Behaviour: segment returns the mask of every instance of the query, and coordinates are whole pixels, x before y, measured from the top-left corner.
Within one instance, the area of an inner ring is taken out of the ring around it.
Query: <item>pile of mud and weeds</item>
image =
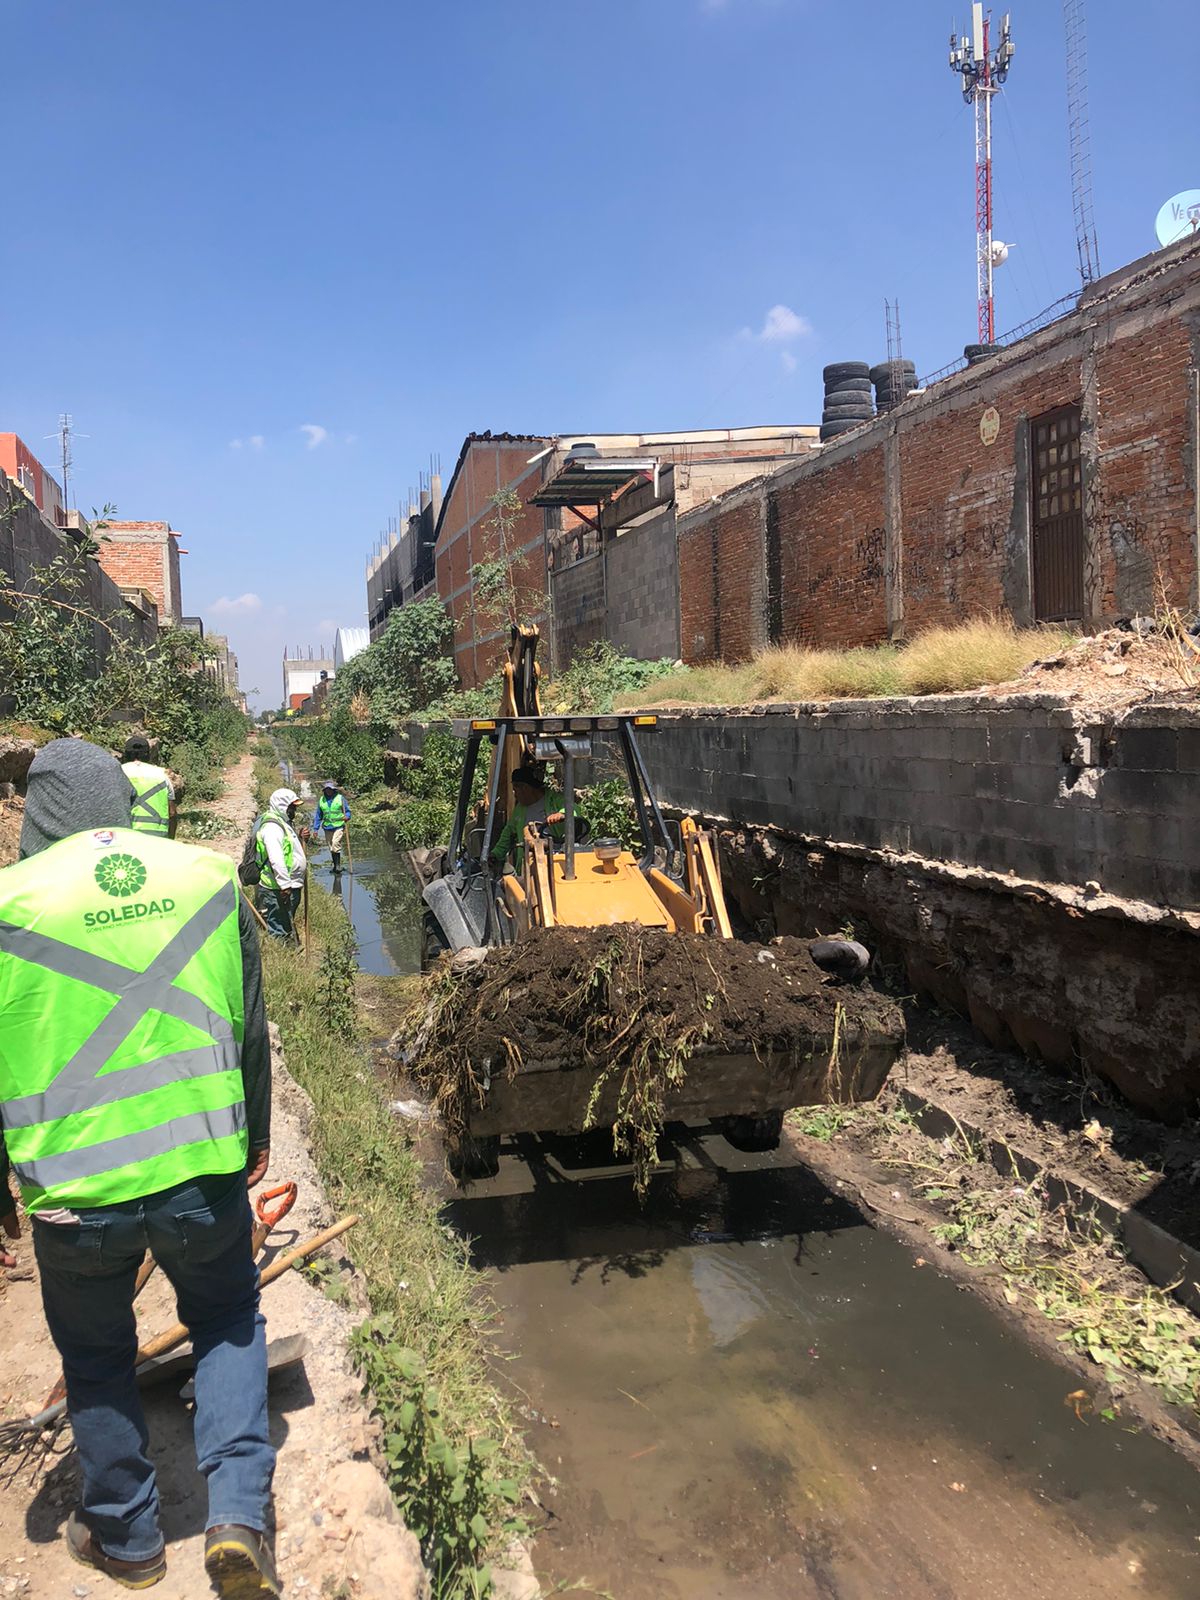
[[[1000,697],[1050,690],[1095,711],[1120,711],[1133,705],[1162,700],[1200,700],[1200,653],[1179,625],[1114,627],[1080,639],[1055,655],[1033,662],[1015,680],[980,691]]]
[[[612,1123],[617,1149],[632,1157],[639,1183],[645,1178],[664,1117],[691,1073],[718,1073],[718,1063],[737,1062],[742,1073],[788,1072],[797,1096],[791,1103],[872,1097],[904,1044],[900,1008],[864,983],[838,983],[816,965],[804,940],[784,937],[767,946],[619,925],[600,929],[537,929],[516,945],[449,960],[435,981],[433,998],[409,1057],[415,1080],[435,1099],[451,1140],[466,1132],[472,1106],[483,1104],[493,1083],[539,1073],[547,1108],[562,1108],[569,1093],[579,1105],[578,1084],[562,1089],[563,1074],[585,1074],[586,1126]]]

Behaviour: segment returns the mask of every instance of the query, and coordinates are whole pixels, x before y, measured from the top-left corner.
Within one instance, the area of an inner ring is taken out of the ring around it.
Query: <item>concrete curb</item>
[[[1137,1212],[1132,1206],[1106,1195],[1081,1180],[1066,1177],[960,1116],[927,1094],[897,1085],[895,1093],[926,1135],[938,1139],[961,1132],[984,1147],[995,1170],[1005,1176],[1014,1173],[1025,1183],[1040,1177],[1055,1205],[1063,1207],[1075,1218],[1087,1218],[1123,1244],[1131,1260],[1155,1284],[1166,1289],[1191,1310],[1200,1315],[1200,1252]]]

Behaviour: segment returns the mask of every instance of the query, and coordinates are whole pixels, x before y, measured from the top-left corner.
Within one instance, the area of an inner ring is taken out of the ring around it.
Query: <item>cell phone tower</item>
[[[995,320],[993,286],[994,269],[1006,259],[1010,246],[993,239],[992,129],[992,99],[1006,79],[1014,51],[1007,12],[1002,18],[999,43],[992,47],[990,13],[985,15],[982,3],[972,5],[972,35],[951,35],[949,65],[961,78],[964,101],[973,105],[975,133],[976,250],[979,343],[989,345],[995,342]]]

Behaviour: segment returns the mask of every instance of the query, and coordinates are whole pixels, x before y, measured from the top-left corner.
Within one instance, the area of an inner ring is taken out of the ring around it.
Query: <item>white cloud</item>
[[[239,438],[232,439],[229,443],[229,449],[241,451],[245,446],[256,452],[261,452],[265,447],[265,439],[263,435],[250,435],[246,440]]]
[[[781,353],[781,363],[785,371],[790,374],[796,371],[797,367],[797,358],[789,351],[786,350]]]
[[[300,425],[298,430],[307,436],[306,449],[311,450],[318,448],[329,436],[328,429],[320,425],[312,424]]]
[[[207,609],[207,615],[214,616],[248,617],[261,612],[263,602],[257,594],[248,592],[234,598],[223,596],[210,604]]]
[[[243,446],[243,441],[239,438],[229,441],[229,448],[233,450],[240,450]]]
[[[812,327],[808,320],[784,304],[776,304],[767,311],[762,329],[757,337],[761,342],[786,343],[812,333]]]

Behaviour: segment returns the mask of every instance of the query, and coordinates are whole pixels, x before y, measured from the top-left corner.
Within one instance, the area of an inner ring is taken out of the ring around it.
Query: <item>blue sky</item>
[[[823,362],[885,356],[883,298],[900,298],[905,354],[929,372],[975,337],[971,120],[946,62],[950,19],[967,1],[609,0],[603,5],[483,0],[416,6],[400,0],[0,0],[6,207],[0,242],[3,295],[0,424],[36,447],[66,409],[76,418],[76,500],[84,511],[110,500],[124,517],[166,518],[185,533],[184,604],[230,634],[247,684],[277,704],[283,644],[328,641],[332,625],[363,621],[365,553],[433,452],[449,471],[466,431],[613,431],[817,421]],[[1089,33],[1095,204],[1102,265],[1111,269],[1154,248],[1154,213],[1172,192],[1200,184],[1200,141],[1185,81],[1192,10],[1183,0],[1090,0]],[[1013,4],[1016,62],[996,113],[996,234],[1018,245],[997,279],[999,327],[1012,327],[1075,287],[1061,17],[1057,0]]]

